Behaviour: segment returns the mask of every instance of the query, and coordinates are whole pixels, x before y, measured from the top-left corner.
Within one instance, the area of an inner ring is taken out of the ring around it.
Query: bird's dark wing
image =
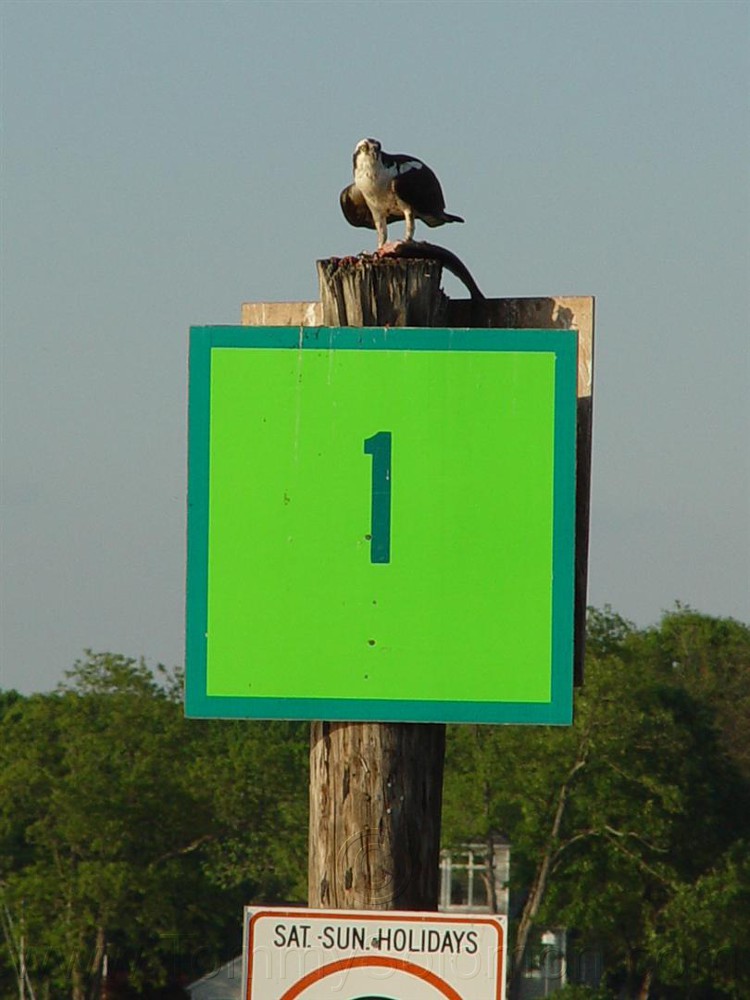
[[[432,170],[424,164],[419,168],[399,165],[399,172],[392,182],[393,188],[397,196],[413,208],[415,215],[440,217],[443,213],[445,208],[445,199],[438,179]],[[407,165],[410,158],[404,157],[404,161]]]
[[[339,200],[344,217],[350,226],[357,226],[363,229],[375,229],[375,222],[364,198],[354,184],[350,184],[339,194]]]
[[[352,226],[366,228],[375,229],[376,227],[370,210],[361,194],[353,183],[341,191],[340,198],[341,209],[346,219]]]
[[[355,185],[351,184],[340,193],[340,203],[344,216],[352,226],[372,229],[376,229],[375,223],[369,208],[360,191]],[[387,223],[391,223],[404,218],[400,212],[395,213],[391,212],[388,216]]]
[[[396,165],[400,171],[391,184],[397,196],[412,207],[415,216],[431,227],[440,226],[448,222],[463,222],[462,217],[445,213],[445,199],[439,182],[433,171],[421,161],[399,154],[390,157],[391,164]],[[421,162],[421,167],[409,165]]]

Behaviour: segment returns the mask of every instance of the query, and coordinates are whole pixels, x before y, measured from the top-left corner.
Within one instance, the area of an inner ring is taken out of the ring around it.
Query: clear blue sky
[[[87,646],[177,665],[183,660],[187,330],[191,323],[236,323],[242,301],[318,298],[314,260],[374,247],[374,234],[349,228],[338,210],[337,193],[350,179],[352,146],[364,135],[379,137],[386,149],[421,156],[440,174],[449,209],[467,219],[440,236],[469,266],[487,295],[593,294],[598,298],[590,600],[647,625],[678,600],[710,613],[750,620],[750,114],[750,6],[744,2],[315,3],[5,2],[0,7],[2,74],[2,563],[0,687],[49,690]]]

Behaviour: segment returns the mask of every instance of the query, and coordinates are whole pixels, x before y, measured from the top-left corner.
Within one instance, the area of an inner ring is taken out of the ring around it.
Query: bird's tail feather
[[[428,216],[424,215],[419,215],[418,218],[425,222],[429,227],[434,228],[450,222],[464,223],[464,219],[458,216],[443,212],[441,215]]]

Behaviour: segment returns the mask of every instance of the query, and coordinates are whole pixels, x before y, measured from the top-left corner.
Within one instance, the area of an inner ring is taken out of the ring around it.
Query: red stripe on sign
[[[310,986],[334,973],[360,967],[375,967],[396,969],[418,978],[428,983],[437,989],[448,1000],[464,1000],[456,990],[429,970],[401,959],[378,956],[367,957],[363,956],[341,960],[322,967],[310,973],[284,993],[279,1000],[295,1000]]]

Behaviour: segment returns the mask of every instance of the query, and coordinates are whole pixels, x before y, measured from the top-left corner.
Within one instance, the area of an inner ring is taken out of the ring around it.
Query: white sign
[[[507,923],[505,916],[491,915],[454,916],[430,912],[326,910],[246,907],[245,914],[243,953],[243,1000],[504,1000]]]

